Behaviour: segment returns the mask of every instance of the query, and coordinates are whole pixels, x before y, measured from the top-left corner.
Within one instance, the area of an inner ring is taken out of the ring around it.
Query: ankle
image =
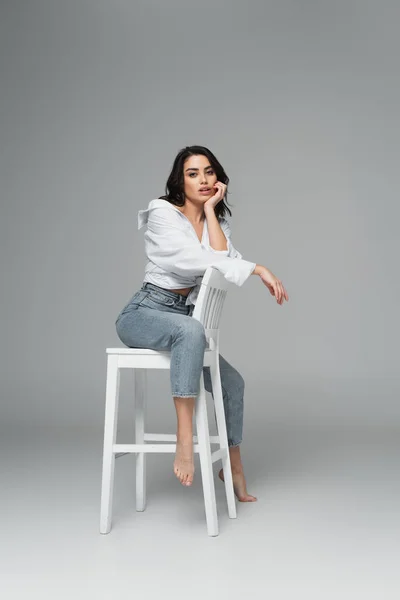
[[[240,452],[240,446],[234,446],[229,448],[230,460],[231,466],[231,470],[233,474],[242,474],[243,472],[243,467]]]

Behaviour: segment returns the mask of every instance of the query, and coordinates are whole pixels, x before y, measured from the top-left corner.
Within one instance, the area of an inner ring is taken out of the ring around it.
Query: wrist
[[[206,216],[210,214],[210,213],[215,214],[214,206],[210,206],[204,205],[204,212]]]
[[[254,275],[260,275],[266,268],[264,266],[257,264],[253,272],[251,273]]]

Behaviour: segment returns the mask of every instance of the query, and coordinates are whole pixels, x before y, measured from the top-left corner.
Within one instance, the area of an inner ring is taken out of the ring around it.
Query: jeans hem
[[[234,447],[236,447],[240,445],[242,441],[242,440],[239,442],[231,443],[228,439],[228,446],[229,448]]]
[[[195,398],[199,395],[197,394],[190,393],[186,394],[172,393],[172,396],[175,397],[185,398],[186,397],[191,398],[193,397]]]

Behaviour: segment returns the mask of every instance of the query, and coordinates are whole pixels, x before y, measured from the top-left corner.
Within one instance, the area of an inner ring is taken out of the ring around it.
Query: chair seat
[[[106,351],[107,354],[122,355],[170,355],[170,351],[158,351],[150,349],[144,348],[124,348],[107,348]],[[213,351],[209,347],[205,347],[205,352],[211,353]]]

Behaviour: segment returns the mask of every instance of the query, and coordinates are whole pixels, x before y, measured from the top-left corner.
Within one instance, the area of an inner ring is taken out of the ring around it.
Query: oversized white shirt
[[[145,268],[144,282],[149,282],[166,289],[179,289],[193,287],[186,299],[186,305],[195,304],[203,277],[207,267],[212,266],[221,272],[228,281],[240,286],[246,281],[256,267],[257,264],[243,259],[241,254],[234,247],[230,238],[231,233],[228,221],[224,218],[220,218],[219,222],[227,240],[227,250],[215,250],[210,246],[206,218],[204,222],[203,233],[201,243],[191,222],[179,209],[165,199],[154,199],[149,202],[148,208],[138,212],[138,230],[147,223],[147,229],[144,236],[145,242],[145,251],[148,261]]]

